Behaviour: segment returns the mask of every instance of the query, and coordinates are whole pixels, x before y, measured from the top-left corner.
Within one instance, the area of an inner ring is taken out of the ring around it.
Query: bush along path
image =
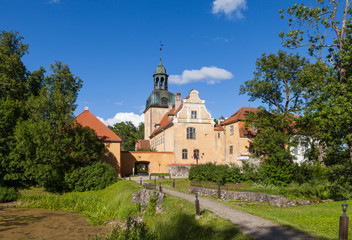
[[[228,219],[233,223],[237,225],[241,229],[244,234],[249,235],[257,239],[262,240],[283,240],[281,239],[290,240],[313,240],[318,239],[288,227],[281,226],[264,219],[248,214],[238,210],[233,209],[225,205],[213,200],[205,198],[199,197],[199,202],[201,208],[210,210],[220,217]],[[171,195],[185,199],[191,202],[195,202],[195,195],[187,194],[163,188],[163,192]]]

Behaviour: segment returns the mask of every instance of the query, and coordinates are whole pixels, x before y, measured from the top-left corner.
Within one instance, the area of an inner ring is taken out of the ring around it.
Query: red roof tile
[[[100,139],[107,142],[122,142],[121,138],[118,136],[110,129],[103,123],[97,118],[88,110],[86,110],[79,114],[76,118],[77,122],[81,124],[81,125],[85,127],[89,127],[95,131],[99,139]]]
[[[150,136],[154,135],[162,131],[162,129],[166,128],[167,127],[171,124],[173,120],[175,115],[180,111],[183,105],[183,100],[180,105],[176,111],[174,106],[169,112],[168,112],[164,115],[159,123],[159,125],[158,129],[155,129]],[[170,119],[169,117],[170,115]]]
[[[257,108],[249,107],[243,107],[240,109],[224,121],[220,124],[222,125],[226,125],[239,121],[245,121],[245,115],[251,112],[252,112],[256,113],[258,110]]]
[[[224,131],[224,127],[219,124],[217,124],[214,126],[214,130],[217,131]]]
[[[150,141],[148,140],[143,140],[139,139],[136,143],[136,148],[137,150],[146,149],[150,149]]]

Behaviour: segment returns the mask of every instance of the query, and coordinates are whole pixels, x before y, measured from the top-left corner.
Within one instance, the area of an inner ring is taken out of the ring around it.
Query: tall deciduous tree
[[[102,152],[104,146],[99,141],[94,131],[88,128],[84,128],[79,124],[74,122],[73,112],[76,107],[75,103],[78,92],[82,85],[81,79],[73,75],[68,66],[57,61],[51,68],[52,74],[46,77],[37,96],[33,93],[27,102],[28,119],[20,123],[16,128],[14,135],[16,145],[10,156],[11,164],[7,167],[12,171],[4,177],[7,180],[20,180],[25,181],[30,179],[42,186],[50,190],[62,190],[64,187],[64,178],[65,174],[80,166],[91,163],[92,159],[97,159]],[[36,78],[40,78],[43,73],[41,69],[37,74]]]
[[[264,110],[259,111],[255,114],[249,114],[247,118],[250,122],[254,121],[259,131],[253,142],[257,157],[264,156],[267,162],[279,166],[285,166],[291,162],[293,158],[290,152],[290,146],[294,145],[293,136],[296,132],[296,128],[297,119],[294,114],[299,113],[303,104],[304,89],[301,84],[305,82],[304,69],[309,65],[309,61],[297,55],[288,54],[279,50],[278,54],[263,54],[256,62],[256,70],[254,73],[254,79],[246,81],[240,88],[240,94],[248,94],[251,102],[258,99],[269,106],[268,111]]]
[[[306,111],[306,115],[310,117],[316,127],[322,134],[322,138],[325,142],[349,146],[348,147],[351,165],[352,163],[352,127],[350,127],[352,122],[352,74],[351,67],[352,53],[351,36],[352,32],[351,17],[352,13],[351,4],[352,0],[315,0],[308,3],[295,4],[287,9],[285,14],[284,10],[279,10],[283,18],[288,17],[289,25],[291,29],[286,34],[282,32],[279,36],[283,38],[283,45],[289,48],[308,47],[309,54],[316,57],[320,63],[330,64],[331,68],[327,66],[321,68],[326,71],[318,78],[312,77],[314,84],[308,85],[308,90],[312,93],[309,97]]]
[[[124,151],[131,151],[135,150],[135,143],[136,143],[138,139],[143,139],[144,135],[144,123],[140,123],[138,127],[134,126],[132,122],[128,121],[114,124],[112,127],[110,127],[112,131],[116,133],[122,140],[122,146],[121,146]]]

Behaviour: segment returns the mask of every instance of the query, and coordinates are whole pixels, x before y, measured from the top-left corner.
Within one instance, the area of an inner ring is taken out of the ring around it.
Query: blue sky
[[[29,70],[35,70],[42,66],[47,69],[56,59],[69,65],[72,72],[83,80],[83,87],[80,91],[75,114],[79,114],[87,105],[93,114],[111,123],[122,120],[139,120],[145,105],[146,100],[153,89],[153,74],[159,62],[159,44],[161,40],[164,45],[162,55],[164,65],[170,77],[169,92],[182,92],[182,97],[186,97],[191,89],[197,89],[213,117],[218,119],[221,115],[228,117],[243,106],[260,106],[261,102],[249,102],[248,97],[239,95],[240,85],[252,78],[256,60],[262,53],[275,53],[282,48],[279,32],[288,30],[287,21],[281,20],[277,10],[291,6],[295,1],[272,0],[268,1],[258,0],[99,0],[0,0],[1,14],[0,13],[1,30],[18,31],[29,45],[29,54],[24,57],[24,61]]]

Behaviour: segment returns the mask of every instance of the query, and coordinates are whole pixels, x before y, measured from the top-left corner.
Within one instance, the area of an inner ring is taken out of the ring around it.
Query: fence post
[[[149,180],[151,180],[151,175],[149,175]]]
[[[129,181],[131,181],[131,176],[129,176]]]
[[[125,175],[124,176],[124,180],[126,180]]]
[[[195,201],[196,215],[196,216],[200,216],[200,209],[198,197],[198,193],[196,191],[195,194],[195,199],[196,197]]]
[[[156,176],[154,179],[154,183],[156,186]]]
[[[343,213],[341,217],[340,215],[339,228],[339,240],[348,240],[348,231],[349,219],[346,214],[346,212],[348,204],[345,201],[342,205],[342,207]]]
[[[173,188],[175,188],[175,179],[173,179]]]
[[[159,191],[162,192],[162,189],[161,182],[159,182]]]
[[[142,187],[142,177],[140,177],[140,184]]]
[[[218,192],[217,190],[218,199],[221,199],[221,194],[220,183],[218,183]]]

